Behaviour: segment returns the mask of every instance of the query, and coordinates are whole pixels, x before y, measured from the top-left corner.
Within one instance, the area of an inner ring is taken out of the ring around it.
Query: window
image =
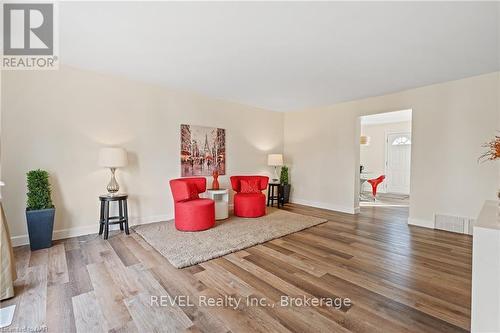
[[[411,141],[408,137],[404,136],[400,136],[393,140],[392,145],[410,145],[411,143]]]

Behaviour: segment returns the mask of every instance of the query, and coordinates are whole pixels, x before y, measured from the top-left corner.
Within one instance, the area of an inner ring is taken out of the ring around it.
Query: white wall
[[[2,73],[2,129],[1,151],[2,179],[7,184],[3,191],[4,206],[12,235],[17,244],[27,241],[25,215],[25,174],[29,169],[42,168],[50,172],[56,209],[55,238],[77,234],[98,232],[98,195],[104,192],[109,178],[109,171],[98,167],[97,158],[99,147],[106,145],[117,145],[126,148],[129,153],[129,167],[118,171],[117,177],[122,189],[130,194],[129,213],[133,222],[144,222],[173,218],[173,208],[168,181],[180,176],[179,150],[180,146],[179,132],[181,123],[226,128],[227,175],[252,173],[271,174],[272,170],[267,165],[266,155],[270,152],[283,152],[283,114],[180,92],[175,92],[160,86],[127,80],[119,77],[63,67],[58,71],[22,71]],[[228,176],[221,176],[221,186],[228,186]]]
[[[317,109],[282,114],[167,89],[163,87],[63,66],[59,71],[2,72],[1,131],[1,178],[8,184],[3,190],[3,200],[11,231],[17,243],[27,241],[24,212],[25,206],[25,172],[35,168],[47,169],[52,175],[53,195],[57,210],[55,236],[60,237],[97,231],[98,194],[104,192],[110,173],[97,167],[97,152],[102,145],[121,145],[130,152],[130,166],[117,173],[123,189],[131,194],[130,214],[133,222],[144,222],[170,218],[174,214],[167,180],[180,176],[179,155],[179,125],[183,123],[222,127],[227,129],[227,173],[272,173],[266,165],[266,153],[285,151],[286,164],[290,165],[292,188],[292,201],[341,211],[354,212],[358,205],[356,192],[358,188],[360,116],[405,109],[413,109],[413,130],[410,223],[433,227],[433,213],[476,217],[484,199],[496,199],[498,168],[495,163],[477,164],[477,158],[483,150],[480,146],[494,135],[500,122],[498,106],[499,74],[495,73]],[[227,187],[228,176],[220,178]]]
[[[375,178],[381,175],[385,174],[386,144],[386,134],[391,133],[402,133],[407,132],[411,133],[411,123],[410,121],[400,122],[379,124],[361,125],[361,134],[371,137],[369,145],[360,145],[360,164],[364,166],[366,172],[370,172],[373,177],[371,178]],[[378,191],[382,193],[386,192],[386,188],[387,182],[385,181],[378,187]],[[365,182],[364,186],[364,190],[371,191],[371,185]]]
[[[290,170],[293,191],[291,201],[333,209],[353,212],[358,205],[356,192],[359,185],[359,142],[360,128],[358,116],[407,109],[412,109],[412,162],[411,166],[410,223],[424,226],[433,227],[433,217],[435,213],[449,214],[476,218],[485,199],[495,199],[498,173],[496,163],[478,164],[477,159],[483,149],[481,145],[495,135],[499,121],[498,98],[499,72],[413,89],[398,93],[339,104],[333,106],[285,114],[285,155],[291,163]]]

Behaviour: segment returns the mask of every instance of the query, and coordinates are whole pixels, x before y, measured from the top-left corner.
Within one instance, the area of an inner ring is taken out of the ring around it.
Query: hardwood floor
[[[185,269],[177,270],[133,231],[129,237],[115,231],[107,242],[93,235],[56,241],[53,248],[31,252],[27,246],[15,248],[18,273],[15,298],[2,302],[1,307],[17,304],[14,322],[8,329],[33,329],[47,327],[49,332],[175,332],[179,331],[210,332],[467,332],[470,326],[471,256],[471,236],[407,226],[408,209],[399,207],[364,207],[357,216],[297,205],[287,205],[285,209],[298,213],[326,218],[327,223]],[[280,306],[281,297],[286,296],[299,298],[348,299],[353,303],[340,306]],[[199,300],[212,298],[222,300],[224,296],[243,300],[238,306],[207,306]],[[158,306],[151,297],[163,296],[164,302],[172,301],[176,305]],[[265,306],[251,306],[247,300],[266,300]]]

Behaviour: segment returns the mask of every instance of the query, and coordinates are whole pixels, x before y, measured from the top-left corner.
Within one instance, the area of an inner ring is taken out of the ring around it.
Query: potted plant
[[[478,161],[481,162],[499,160],[500,158],[500,136],[496,135],[494,139],[491,140],[491,141],[484,144],[483,147],[488,149],[479,157]],[[500,199],[500,188],[497,192],[498,199]]]
[[[48,172],[43,170],[38,169],[27,172],[27,189],[28,187],[27,200],[26,217],[31,250],[36,250],[50,247],[52,244],[52,238],[55,210],[51,197],[51,191]]]
[[[282,199],[283,203],[289,203],[290,192],[291,186],[289,183],[288,167],[286,166],[282,166],[280,174],[280,183],[282,187]]]

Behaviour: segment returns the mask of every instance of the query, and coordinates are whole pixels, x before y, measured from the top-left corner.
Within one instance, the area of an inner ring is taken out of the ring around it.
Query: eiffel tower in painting
[[[207,133],[205,136],[204,151],[203,149],[204,157],[205,159],[211,157],[211,151],[209,147],[208,138]]]

